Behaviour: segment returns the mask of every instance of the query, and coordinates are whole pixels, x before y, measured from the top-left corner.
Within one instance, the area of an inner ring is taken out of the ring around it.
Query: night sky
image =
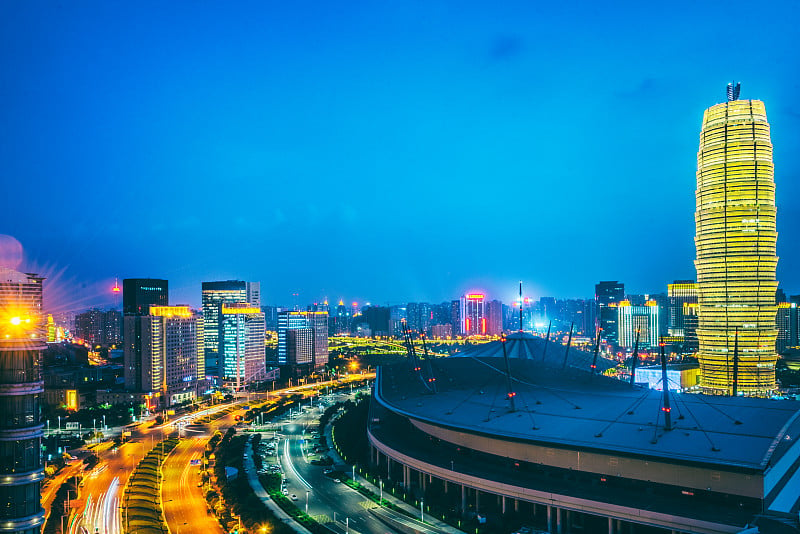
[[[630,293],[661,292],[672,279],[694,278],[694,202],[696,155],[703,109],[725,99],[725,85],[733,79],[742,82],[742,97],[765,100],[775,149],[781,287],[800,294],[800,184],[800,61],[798,57],[800,2],[560,2],[478,3],[399,0],[366,2],[0,2],[0,171],[3,187],[0,233],[12,236],[25,247],[21,268],[49,275],[51,297],[60,307],[111,304],[109,288],[116,277],[168,278],[172,301],[199,305],[201,281],[235,278],[261,281],[264,303],[289,305],[328,299],[365,302],[443,301],[475,288],[509,301],[522,278],[530,296],[588,297],[600,279],[622,280]],[[15,256],[12,239],[2,238],[2,256]]]

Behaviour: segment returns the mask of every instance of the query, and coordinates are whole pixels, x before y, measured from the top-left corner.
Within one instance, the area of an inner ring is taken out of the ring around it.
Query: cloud
[[[518,56],[523,52],[524,46],[523,40],[517,36],[511,35],[503,35],[495,38],[491,44],[489,51],[490,58],[495,61],[503,61],[512,59]]]

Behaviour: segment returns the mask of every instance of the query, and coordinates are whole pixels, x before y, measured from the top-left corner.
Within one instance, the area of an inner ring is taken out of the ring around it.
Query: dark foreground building
[[[41,454],[41,441],[43,425],[40,419],[40,402],[43,392],[43,382],[40,369],[41,351],[46,348],[42,317],[42,277],[0,267],[0,533],[39,534],[44,520],[44,511],[40,503],[40,484],[44,477]]]
[[[791,524],[796,522],[800,492],[800,406],[797,402],[670,393],[670,409],[666,413],[662,393],[591,373],[585,353],[562,365],[563,347],[544,355],[535,349],[543,344],[529,342],[522,358],[510,358],[513,394],[510,398],[503,356],[467,357],[435,360],[432,366],[400,364],[380,368],[376,381],[368,431],[373,464],[389,479],[429,502],[439,499],[468,518],[478,513],[491,519],[514,512],[523,522],[553,532],[663,533],[686,532],[710,534],[739,532],[749,525],[772,518]]]

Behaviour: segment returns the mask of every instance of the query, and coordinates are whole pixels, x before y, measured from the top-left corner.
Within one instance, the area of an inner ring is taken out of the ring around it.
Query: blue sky
[[[0,166],[4,186],[0,230],[23,243],[27,265],[60,272],[60,283],[80,288],[79,301],[105,298],[102,291],[115,276],[169,278],[173,301],[197,304],[202,280],[237,278],[261,281],[265,302],[288,305],[297,291],[301,303],[327,298],[377,302],[441,301],[476,287],[504,300],[513,297],[520,278],[533,296],[589,297],[598,279],[621,279],[631,292],[661,292],[673,278],[694,278],[694,196],[697,143],[703,109],[723,100],[727,81],[742,81],[742,97],[766,101],[775,153],[779,232],[779,280],[788,293],[800,293],[798,186],[800,167],[800,71],[796,54],[800,5],[796,2],[569,3],[403,2],[7,2],[0,4],[0,92],[3,103]]]

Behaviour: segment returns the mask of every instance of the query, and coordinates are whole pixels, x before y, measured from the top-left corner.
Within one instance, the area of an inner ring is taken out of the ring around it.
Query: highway
[[[68,533],[81,534],[99,532],[106,534],[122,534],[122,494],[130,476],[139,461],[161,440],[177,432],[182,432],[185,438],[164,463],[165,481],[161,489],[164,513],[171,534],[187,532],[204,532],[208,534],[220,534],[222,530],[213,514],[208,514],[202,488],[197,486],[199,467],[190,465],[192,460],[201,456],[208,438],[218,429],[222,430],[235,424],[235,411],[205,425],[192,424],[203,416],[229,408],[232,404],[221,404],[200,411],[182,415],[159,426],[142,424],[132,431],[130,440],[117,448],[109,447],[110,443],[101,444],[96,450],[100,460],[95,468],[85,473],[78,497],[72,496]],[[64,468],[42,493],[42,499],[48,508],[59,486],[67,477],[80,474],[82,463],[77,463]],[[252,402],[262,402],[267,397],[279,398],[279,394],[293,393],[314,394],[314,389],[336,382],[303,385],[267,393],[251,394]],[[81,458],[89,453],[78,451],[74,453]],[[240,398],[236,401],[240,403],[245,399]]]
[[[326,467],[311,464],[307,449],[311,450],[313,444],[304,432],[304,427],[317,423],[320,413],[318,408],[306,411],[298,418],[282,425],[282,438],[277,447],[278,459],[286,477],[289,494],[297,497],[295,504],[304,511],[308,497],[308,514],[335,531],[343,533],[347,531],[365,534],[384,534],[396,532],[375,516],[381,515],[389,520],[399,522],[420,532],[434,534],[437,530],[396,512],[380,507],[375,503],[348,486],[324,474]],[[345,465],[334,466],[334,468],[350,472],[350,468]],[[341,395],[332,402],[344,400],[348,397]]]
[[[203,488],[199,486],[201,482],[199,462],[202,456],[209,433],[205,432],[197,435],[185,437],[166,459],[163,468],[163,481],[161,490],[163,510],[170,532],[174,534],[183,534],[193,532],[202,532],[206,534],[222,534],[223,531],[215,515],[209,512],[203,494]],[[197,465],[192,465],[192,460],[197,460]]]
[[[184,423],[200,415],[196,413],[183,416],[158,426],[141,425],[134,430],[129,441],[116,448],[111,448],[98,454],[100,461],[93,470],[85,474],[79,497],[72,501],[72,515],[69,522],[68,534],[76,534],[100,532],[104,534],[123,534],[121,514],[121,500],[124,487],[138,462],[151,450],[153,446],[177,430],[177,423]],[[205,414],[210,410],[219,411],[231,405],[223,404],[199,412]],[[203,516],[205,516],[205,506],[203,502]]]

